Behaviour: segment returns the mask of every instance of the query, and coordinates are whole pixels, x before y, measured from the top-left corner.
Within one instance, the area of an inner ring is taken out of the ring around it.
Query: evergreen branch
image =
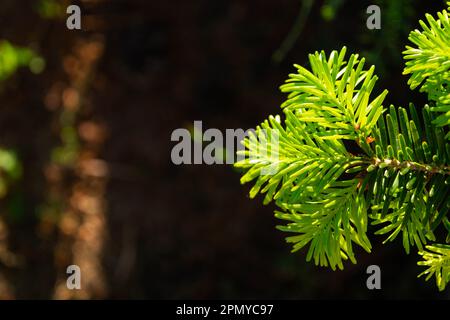
[[[376,234],[390,234],[385,242],[394,240],[401,231],[404,245],[407,254],[410,250],[410,245],[416,245],[421,251],[428,240],[434,240],[433,232],[448,213],[450,203],[449,199],[450,193],[448,186],[450,182],[449,150],[444,143],[444,133],[442,129],[433,124],[433,116],[427,105],[423,109],[424,126],[421,124],[414,106],[410,105],[411,121],[405,109],[391,106],[389,114],[379,119],[379,127],[374,130],[375,142],[374,146],[376,155],[368,169],[369,173],[365,182],[370,189],[367,198],[371,203],[373,224],[387,224]],[[421,141],[424,136],[427,141]]]
[[[365,200],[358,191],[358,180],[353,180],[335,182],[329,189],[323,191],[320,195],[294,204],[284,203],[278,204],[288,212],[276,211],[275,216],[279,218],[291,222],[286,226],[278,226],[279,230],[291,233],[298,233],[298,235],[291,236],[286,238],[287,242],[294,244],[292,252],[299,250],[310,243],[306,260],[310,261],[313,257],[316,265],[325,266],[330,266],[334,271],[336,267],[343,269],[343,260],[350,259],[354,264],[356,261],[352,246],[352,241],[370,253],[371,245],[366,235],[367,227],[367,220]]]
[[[370,252],[371,246],[366,234],[368,215],[375,225],[384,225],[375,233],[388,235],[386,241],[392,241],[401,233],[405,250],[409,254],[411,246],[417,246],[424,259],[419,265],[428,266],[427,279],[434,275],[439,289],[443,290],[449,281],[450,245],[426,245],[430,241],[435,241],[435,230],[442,226],[447,232],[446,241],[450,243],[450,151],[448,126],[450,119],[449,94],[450,56],[450,24],[447,12],[443,11],[436,20],[430,15],[426,15],[429,26],[421,21],[424,32],[415,31],[410,34],[410,39],[418,48],[407,47],[405,54],[406,63],[405,74],[412,74],[408,82],[412,89],[419,87],[421,91],[427,92],[431,103],[423,108],[420,115],[412,104],[408,109],[391,107],[384,111],[382,104],[387,92],[386,90],[374,99],[370,97],[377,79],[374,75],[374,67],[364,70],[364,60],[353,54],[346,60],[346,48],[332,52],[328,58],[323,51],[309,56],[311,71],[297,65],[298,74],[291,74],[281,90],[288,93],[287,101],[281,106],[286,117],[284,124],[279,116],[271,117],[244,141],[246,158],[235,165],[246,170],[241,183],[257,180],[249,192],[252,199],[259,193],[266,193],[264,203],[274,200],[281,210],[275,212],[275,216],[289,222],[284,226],[277,226],[280,230],[296,234],[287,238],[295,252],[308,245],[307,261],[313,259],[317,265],[343,268],[343,260],[356,261],[353,249],[353,242]],[[345,140],[352,140],[361,147],[359,154],[355,155],[346,150]]]
[[[332,51],[328,59],[323,51],[309,56],[312,72],[296,64],[298,74],[290,74],[286,83],[280,87],[282,92],[289,93],[287,101],[282,104],[282,108],[293,111],[302,122],[314,123],[324,128],[318,134],[327,139],[347,139],[354,140],[360,137],[367,138],[382,112],[382,102],[387,94],[387,90],[371,101],[370,96],[378,78],[374,74],[374,65],[368,70],[363,70],[365,62],[364,58],[360,60],[358,54],[352,54],[346,62],[346,46],[340,52]]]
[[[436,124],[442,126],[450,124],[450,24],[449,13],[445,10],[438,13],[438,19],[427,13],[426,17],[428,24],[421,20],[419,24],[423,27],[423,31],[416,30],[410,33],[409,40],[418,47],[416,48],[407,45],[407,50],[403,52],[405,60],[407,60],[404,74],[412,74],[408,82],[412,90],[420,86],[420,91],[428,93],[428,98],[437,104],[430,111],[440,112],[442,114],[434,120]]]
[[[319,194],[328,187],[346,171],[362,164],[362,158],[354,156],[347,152],[341,141],[336,140],[324,139],[313,132],[291,112],[286,110],[285,128],[282,127],[280,117],[271,117],[257,128],[255,134],[251,134],[243,143],[247,149],[239,154],[244,155],[245,159],[236,163],[236,167],[248,170],[241,179],[241,183],[246,183],[258,179],[250,192],[250,198],[254,197],[259,193],[267,193],[263,203],[268,204],[273,199],[281,199],[286,195],[293,194],[298,201],[302,197]]]
[[[427,275],[426,280],[427,281],[434,275],[436,280],[436,284],[440,291],[443,291],[445,288],[447,283],[450,282],[450,245],[440,244],[436,244],[431,246],[426,246],[427,251],[422,251],[418,253],[423,257],[423,261],[418,262],[418,265],[429,267],[424,271],[419,276]]]

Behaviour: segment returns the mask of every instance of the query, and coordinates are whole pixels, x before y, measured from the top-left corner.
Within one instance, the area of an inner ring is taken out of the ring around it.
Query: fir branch
[[[369,99],[378,78],[374,74],[375,66],[371,67],[367,70],[363,70],[365,63],[365,58],[359,59],[358,54],[352,54],[346,62],[346,46],[340,52],[332,51],[328,59],[323,51],[309,56],[312,72],[296,64],[298,74],[289,74],[289,79],[280,87],[282,92],[289,93],[288,98],[281,107],[294,112],[301,121],[320,125],[323,129],[318,134],[327,139],[347,139],[354,140],[359,137],[367,138],[382,112],[382,103],[387,94],[387,89],[374,99]]]
[[[410,74],[411,76],[408,82],[412,90],[420,86],[420,92],[426,92],[430,100],[435,101],[435,105],[430,110],[442,114],[434,120],[435,123],[441,126],[450,124],[450,24],[449,13],[445,10],[437,14],[437,19],[428,13],[426,16],[427,23],[421,20],[420,23],[423,31],[416,30],[410,33],[409,40],[418,47],[415,48],[410,46],[405,47],[407,50],[403,52],[406,61],[405,75]]]
[[[450,245],[427,245],[436,240],[435,232],[440,226],[447,230],[446,242],[450,242],[450,146],[448,142],[449,107],[450,33],[448,14],[444,11],[435,19],[427,14],[428,26],[422,21],[423,32],[415,30],[409,37],[419,48],[407,47],[405,74],[412,74],[409,83],[412,89],[419,87],[429,95],[430,104],[423,107],[420,112],[411,104],[408,109],[392,107],[384,109],[382,104],[387,94],[386,90],[375,98],[371,97],[377,78],[374,74],[374,66],[364,71],[364,61],[355,54],[346,59],[346,47],[327,56],[323,51],[310,56],[311,71],[296,64],[297,74],[291,74],[281,90],[289,95],[281,107],[286,117],[271,117],[258,127],[244,142],[245,149],[242,153],[246,158],[235,165],[246,171],[240,183],[256,181],[249,194],[253,198],[259,193],[265,193],[264,204],[273,201],[281,210],[275,211],[275,216],[289,222],[284,226],[277,226],[281,231],[295,234],[287,238],[296,252],[308,245],[307,261],[314,259],[317,265],[343,268],[343,260],[356,261],[352,244],[357,244],[367,251],[372,249],[366,233],[369,216],[374,225],[383,225],[375,234],[387,235],[385,242],[395,240],[400,233],[406,253],[415,245],[424,259],[419,265],[428,266],[427,279],[434,275],[439,289],[443,290],[450,279]],[[359,154],[353,154],[346,149],[345,140],[352,140],[362,148]]]
[[[450,282],[450,245],[438,244],[426,247],[427,251],[422,251],[418,253],[423,257],[423,261],[418,262],[418,265],[429,267],[424,271],[419,276],[427,275],[426,280],[427,281],[434,275],[436,280],[436,284],[440,291],[443,291],[445,288],[447,283]]]

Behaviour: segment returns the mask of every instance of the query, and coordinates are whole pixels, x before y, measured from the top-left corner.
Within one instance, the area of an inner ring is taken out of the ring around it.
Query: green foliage
[[[241,179],[242,184],[257,179],[255,186],[250,190],[250,196],[255,197],[258,192],[266,193],[264,203],[268,203],[273,200],[288,201],[295,203],[311,195],[318,194],[332,183],[346,170],[360,165],[361,159],[350,154],[339,140],[325,139],[317,135],[318,131],[311,134],[307,124],[302,122],[287,109],[286,113],[285,130],[280,123],[280,117],[272,117],[256,129],[256,134],[250,133],[250,137],[244,143],[247,149],[244,153],[247,158],[235,164],[239,168],[250,168]],[[303,184],[297,184],[300,180]],[[328,180],[322,179],[327,176]]]
[[[328,60],[323,52],[308,56],[312,69],[312,73],[299,65],[295,65],[299,74],[291,74],[285,85],[281,86],[281,91],[289,93],[287,101],[282,104],[282,108],[295,111],[299,120],[303,122],[314,123],[322,127],[317,134],[328,139],[355,139],[362,135],[366,137],[375,124],[382,111],[381,105],[387,93],[387,89],[375,99],[370,100],[371,93],[378,78],[373,75],[375,68],[371,67],[368,71],[363,70],[365,62],[364,58],[359,60],[358,55],[353,54],[349,57],[348,62],[345,61],[346,50],[345,46],[339,53],[333,51]]]
[[[15,46],[7,41],[0,41],[0,84],[11,77],[20,67],[28,66],[32,72],[37,73],[41,72],[43,69],[45,64],[43,59],[35,54],[32,50]],[[21,169],[20,162],[16,155],[13,151],[0,148],[0,197],[4,197],[7,192],[8,186],[13,180],[18,179],[21,175]]]
[[[286,212],[276,211],[275,217],[289,221],[288,226],[278,226],[279,230],[299,234],[286,238],[287,242],[294,243],[293,252],[298,250],[310,243],[306,260],[310,261],[313,257],[316,265],[329,266],[335,271],[336,266],[343,270],[342,260],[350,259],[353,263],[357,263],[352,246],[352,242],[356,243],[370,253],[371,245],[366,235],[367,227],[366,205],[363,197],[358,188],[358,184],[353,180],[336,181],[319,193],[304,199],[297,203],[281,203],[280,207],[288,211]]]
[[[43,69],[45,64],[44,60],[38,56],[31,50],[27,48],[23,48],[12,45],[9,41],[0,41],[0,81],[4,81],[17,71],[17,69],[24,66],[28,66],[32,72],[36,73],[40,73]]]
[[[422,125],[414,106],[410,105],[411,118],[405,109],[391,106],[388,114],[384,117],[380,117],[378,127],[372,132],[375,139],[374,148],[376,155],[372,160],[372,164],[368,167],[365,182],[369,189],[366,199],[370,202],[372,211],[371,217],[376,225],[381,224],[387,224],[376,234],[390,234],[385,242],[394,240],[401,231],[403,237],[403,244],[408,254],[411,246],[416,245],[421,251],[427,240],[435,240],[433,232],[442,221],[447,213],[450,203],[449,190],[448,186],[450,182],[450,146],[445,144],[444,132],[441,127],[436,127],[433,122],[433,114],[427,105],[422,109],[424,124]],[[422,141],[422,137],[426,137],[426,141]]]
[[[420,112],[411,103],[408,109],[382,106],[387,90],[372,98],[377,78],[374,74],[374,66],[364,69],[364,60],[354,53],[347,58],[345,46],[340,52],[334,51],[328,56],[322,51],[309,56],[311,71],[296,64],[297,74],[291,74],[281,90],[289,95],[282,105],[283,116],[271,116],[243,141],[246,150],[240,152],[245,158],[234,165],[246,171],[240,183],[255,182],[249,193],[251,198],[265,193],[264,204],[274,201],[278,209],[274,215],[288,224],[277,228],[292,235],[286,238],[296,251],[308,246],[306,261],[314,259],[316,265],[343,268],[344,259],[356,263],[354,243],[370,253],[371,245],[367,235],[368,219],[381,228],[375,233],[387,236],[385,242],[395,240],[400,234],[407,254],[414,245],[425,260],[418,264],[429,268],[422,274],[434,275],[439,289],[443,290],[450,279],[450,246],[428,243],[435,242],[438,228],[447,234],[445,241],[450,242],[449,210],[450,206],[450,146],[447,142],[448,130],[445,110],[448,106],[447,94],[448,68],[450,64],[448,16],[444,10],[435,21],[428,14],[429,30],[422,22],[425,32],[414,31],[409,37],[420,49],[408,48],[405,57],[407,61],[405,71],[412,74],[409,83],[413,89],[421,85],[421,90],[429,93],[430,105],[425,105]],[[350,150],[348,141],[353,141],[358,147]]]
[[[420,87],[420,91],[428,94],[429,99],[436,103],[430,110],[441,113],[441,115],[435,119],[435,123],[441,126],[450,124],[450,22],[448,12],[445,10],[437,14],[437,19],[429,14],[426,15],[427,23],[421,20],[420,24],[424,31],[416,30],[410,33],[409,40],[418,47],[407,46],[404,56],[407,61],[404,74],[410,74],[411,76],[408,83],[412,89]]]
[[[450,245],[438,244],[431,246],[431,245],[426,247],[427,251],[423,251],[419,253],[424,257],[424,261],[417,263],[422,266],[426,266],[429,268],[418,276],[427,275],[426,280],[429,280],[434,274],[436,279],[436,283],[438,287],[441,291],[445,289],[446,284],[450,281]]]
[[[0,197],[4,197],[7,192],[9,183],[14,180],[19,179],[22,173],[22,169],[19,161],[16,154],[13,152],[8,150],[4,150],[0,148]]]

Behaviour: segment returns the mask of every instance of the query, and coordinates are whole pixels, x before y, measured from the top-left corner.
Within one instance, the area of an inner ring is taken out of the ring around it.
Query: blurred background
[[[307,54],[322,49],[329,51],[346,45],[350,52],[360,52],[376,69],[380,79],[376,90],[389,89],[388,103],[405,106],[410,100],[420,105],[426,101],[423,95],[410,91],[402,74],[403,64],[401,53],[406,45],[408,32],[416,28],[426,12],[434,13],[444,8],[444,1],[396,0],[353,1],[347,0],[196,0],[174,1],[138,0],[20,0],[1,0],[0,9],[0,299],[126,299],[223,298],[326,299],[330,298],[449,299],[449,290],[439,294],[434,282],[415,278],[421,271],[416,253],[406,255],[399,241],[382,246],[382,237],[372,235],[373,254],[359,253],[357,266],[347,262],[344,271],[333,272],[305,262],[305,250],[292,254],[273,216],[273,206],[263,206],[261,198],[250,200],[247,195],[250,186],[239,185],[240,174],[228,165],[173,165],[169,156],[175,143],[170,141],[171,132],[178,128],[190,128],[195,120],[202,120],[204,128],[253,128],[271,114],[277,114],[284,97],[277,89],[293,70],[293,63],[307,65]],[[80,5],[82,12],[82,31],[66,29],[66,7],[71,4]],[[382,291],[369,291],[366,287],[366,267],[379,264],[382,272]],[[66,267],[73,263],[81,267],[82,290],[66,289]],[[372,3],[381,7],[382,30],[368,30],[366,9]]]

